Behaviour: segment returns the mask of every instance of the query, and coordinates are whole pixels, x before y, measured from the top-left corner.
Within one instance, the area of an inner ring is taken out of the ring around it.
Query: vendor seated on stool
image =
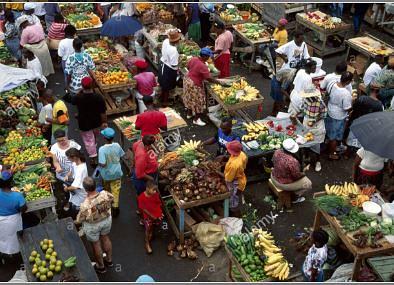
[[[292,139],[290,138],[283,141],[283,149],[276,150],[273,156],[273,170],[271,174],[271,179],[274,185],[281,190],[286,191],[294,192],[297,197],[292,203],[299,203],[305,201],[305,198],[301,196],[307,191],[312,189],[312,182],[305,175],[301,170],[301,167],[299,162],[295,156],[299,149],[298,144]]]
[[[148,63],[144,60],[136,60],[135,64],[138,74],[133,77],[136,81],[136,97],[138,104],[139,113],[143,113],[147,108],[143,101],[143,96],[149,96],[154,97],[155,93],[154,89],[157,85],[156,78],[153,72],[147,72]]]
[[[232,133],[232,119],[228,117],[223,119],[218,130],[217,134],[213,137],[203,142],[203,145],[211,145],[216,143],[218,146],[217,152],[217,156],[225,156],[227,157],[226,161],[228,159],[229,155],[226,148],[226,144],[232,141],[236,140],[240,142],[241,141],[240,137]]]

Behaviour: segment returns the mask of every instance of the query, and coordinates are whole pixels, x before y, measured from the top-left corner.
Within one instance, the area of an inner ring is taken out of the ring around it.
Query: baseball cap
[[[108,128],[110,127],[103,129],[101,132],[101,133],[105,138],[110,139],[114,138],[115,134],[115,130],[112,128]]]

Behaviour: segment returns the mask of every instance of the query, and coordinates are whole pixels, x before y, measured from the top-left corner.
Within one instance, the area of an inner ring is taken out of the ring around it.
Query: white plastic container
[[[382,209],[377,203],[369,201],[362,203],[363,212],[367,215],[373,217],[373,216],[377,216],[382,210]]]
[[[390,218],[393,220],[394,220],[394,203],[386,203],[382,205],[382,217],[383,219]]]

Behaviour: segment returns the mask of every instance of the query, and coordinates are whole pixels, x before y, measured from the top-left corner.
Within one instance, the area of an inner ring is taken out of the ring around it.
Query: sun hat
[[[170,32],[169,30],[168,37],[170,43],[171,41],[171,43],[179,41],[181,38],[181,33],[177,30],[171,30]]]
[[[35,9],[35,3],[29,2],[25,3],[24,4],[24,10],[26,11],[30,10]]]
[[[282,145],[285,150],[291,153],[295,153],[299,150],[299,146],[294,139],[290,138],[288,138],[283,141]]]
[[[278,24],[282,26],[286,26],[288,23],[288,22],[285,18],[281,18],[278,22]]]
[[[1,172],[0,175],[0,179],[4,181],[8,181],[9,180],[13,177],[12,172],[5,170]]]
[[[147,275],[142,275],[138,277],[136,281],[138,283],[154,283],[155,281],[151,276]]]
[[[83,88],[91,88],[91,87],[93,83],[93,79],[91,77],[87,76],[85,77],[81,80],[81,84]]]
[[[237,156],[241,153],[242,149],[242,145],[241,144],[238,140],[233,140],[235,141],[228,142],[226,145],[227,151],[232,155]]]
[[[21,24],[27,21],[29,21],[29,17],[26,15],[22,15],[16,19],[15,23],[18,28],[19,28]]]
[[[200,52],[200,56],[204,56],[213,57],[214,54],[213,53],[211,49],[206,47],[205,47],[201,49]]]
[[[115,134],[115,130],[112,128],[108,128],[110,127],[103,129],[101,132],[101,133],[105,138],[110,139],[114,138]]]
[[[144,60],[138,60],[134,63],[137,68],[142,69],[146,69],[148,67],[148,63]]]

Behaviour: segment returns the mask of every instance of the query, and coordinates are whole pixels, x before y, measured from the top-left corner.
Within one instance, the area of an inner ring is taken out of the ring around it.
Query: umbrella
[[[365,149],[381,157],[390,159],[394,159],[394,111],[383,111],[381,112],[377,112],[365,115],[355,120],[352,124],[350,128],[354,135]]]
[[[127,36],[133,35],[142,28],[142,27],[141,23],[137,20],[130,16],[115,16],[104,23],[101,30],[101,34],[102,36],[106,36],[114,38],[118,37]]]

